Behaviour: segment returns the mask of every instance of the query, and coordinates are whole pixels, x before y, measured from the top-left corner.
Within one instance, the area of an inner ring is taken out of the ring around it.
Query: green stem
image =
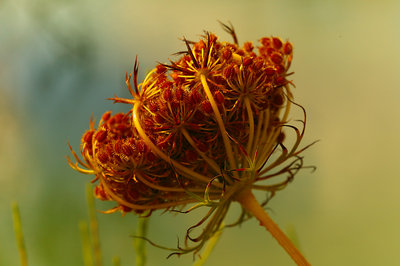
[[[250,190],[246,190],[241,193],[237,199],[245,209],[253,215],[259,220],[261,225],[265,227],[291,257],[297,265],[306,266],[311,265],[291,241],[271,218],[258,202]]]
[[[204,264],[210,255],[212,251],[216,245],[222,233],[222,230],[224,226],[224,222],[222,222],[219,228],[219,231],[217,232],[208,240],[203,252],[200,256],[200,258],[192,265],[195,266],[200,266],[204,265]]]
[[[87,222],[85,221],[81,221],[79,224],[79,228],[81,236],[82,248],[82,252],[84,264],[84,266],[93,266],[93,261],[91,248],[90,239],[90,235]]]
[[[146,241],[142,238],[135,238],[134,241],[134,245],[136,252],[136,266],[145,266],[146,264],[147,259],[146,248]],[[146,237],[148,229],[148,224],[149,218],[147,217],[139,217],[138,220],[136,235],[140,237]]]
[[[94,255],[94,265],[97,266],[101,266],[102,264],[100,244],[99,236],[98,223],[97,219],[96,214],[95,204],[91,184],[87,184],[86,189],[87,202],[88,206],[90,225],[90,231],[92,243],[92,247]]]
[[[114,266],[120,266],[121,265],[120,258],[118,256],[114,256],[112,261],[113,265]]]
[[[21,221],[20,213],[18,205],[15,201],[13,204],[12,202],[12,211],[13,219],[15,234],[17,242],[19,252],[20,262],[21,266],[26,266],[28,265],[27,258],[26,247],[25,247]]]

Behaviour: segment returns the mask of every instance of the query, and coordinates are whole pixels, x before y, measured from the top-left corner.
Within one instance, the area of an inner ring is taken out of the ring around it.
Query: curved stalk
[[[236,169],[237,167],[235,159],[233,155],[232,148],[226,132],[225,126],[220,113],[217,106],[209,87],[205,76],[204,74],[200,74],[200,78],[204,91],[205,92],[210,103],[216,118],[223,140],[226,152],[231,169]],[[235,178],[238,178],[238,174],[236,171],[232,171]]]
[[[246,147],[246,151],[250,154],[251,152],[251,148],[253,144],[254,132],[254,121],[253,112],[251,108],[250,102],[248,97],[245,97],[244,101],[248,115],[249,123],[249,137],[248,142]]]
[[[200,257],[193,265],[194,266],[200,266],[204,265],[204,264],[210,255],[212,251],[217,243],[222,233],[222,229],[223,229],[225,225],[223,221],[220,225],[219,230],[208,240],[203,252],[202,253]]]
[[[250,152],[251,156],[251,158],[254,158],[255,153],[259,150],[257,150],[259,143],[259,141],[261,130],[263,123],[264,115],[264,111],[261,111],[258,120],[257,127],[255,133],[255,135],[252,147]]]
[[[259,156],[260,160],[257,160],[256,167],[257,170],[260,166],[261,167],[265,160],[265,157],[270,155],[272,150],[276,143],[275,141],[276,139],[279,135],[281,131],[281,127],[279,127],[274,129],[274,131],[270,133],[268,138],[266,140],[265,145],[261,150],[265,151]],[[291,108],[291,101],[287,101],[285,111],[281,119],[282,122],[285,122],[287,118]],[[267,129],[269,124],[269,120],[266,124]],[[266,131],[266,129],[263,130]]]

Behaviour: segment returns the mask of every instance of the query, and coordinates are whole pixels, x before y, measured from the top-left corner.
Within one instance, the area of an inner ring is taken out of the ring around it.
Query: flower
[[[257,50],[251,42],[245,42],[240,48],[233,26],[222,25],[233,36],[234,43],[219,41],[215,34],[206,32],[197,43],[183,39],[187,50],[177,53],[180,58],[167,64],[159,64],[149,72],[143,82],[138,84],[138,64],[136,59],[133,73],[126,75],[126,83],[133,99],[114,97],[114,101],[133,105],[128,113],[113,114],[109,111],[104,114],[96,129],[92,119],[89,130],[81,138],[81,151],[83,161],[71,150],[76,162],[68,159],[71,167],[79,172],[95,175],[95,195],[102,200],[115,201],[118,206],[108,212],[116,211],[141,213],[161,209],[179,211],[187,204],[195,204],[187,212],[195,208],[205,206],[211,209],[200,222],[187,230],[186,247],[174,250],[176,255],[200,250],[206,241],[219,230],[231,203],[239,200],[242,191],[257,190],[269,192],[270,197],[288,184],[303,166],[303,159],[299,154],[308,147],[298,149],[303,137],[306,121],[304,108],[294,102],[290,87],[292,83],[289,71],[293,55],[293,45],[276,37],[261,37]],[[304,112],[301,130],[288,123],[289,110],[293,105],[301,108]],[[293,129],[296,138],[290,150],[284,145],[285,135],[284,129]],[[206,223],[202,232],[198,237],[191,236],[191,230]],[[264,185],[262,181],[284,175],[286,179]],[[251,216],[244,210],[237,224]],[[196,246],[190,247],[188,241],[196,242]]]

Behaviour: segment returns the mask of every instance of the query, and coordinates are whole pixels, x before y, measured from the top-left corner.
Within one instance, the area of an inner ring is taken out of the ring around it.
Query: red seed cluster
[[[70,163],[72,167],[80,171],[96,175],[97,185],[94,192],[99,199],[117,201],[116,209],[126,212],[133,210],[139,213],[145,210],[166,209],[197,201],[193,194],[203,196],[205,189],[211,199],[220,200],[225,191],[239,182],[245,183],[250,178],[246,171],[236,170],[250,167],[249,158],[253,159],[255,175],[253,182],[266,178],[262,170],[270,156],[283,139],[282,126],[286,122],[287,108],[291,101],[289,73],[293,50],[292,44],[277,37],[262,37],[259,46],[247,41],[240,47],[233,32],[235,43],[221,42],[215,34],[207,33],[198,41],[194,42],[184,39],[185,51],[179,53],[179,58],[167,64],[158,64],[146,77],[142,83],[137,82],[138,68],[136,63],[134,73],[126,78],[127,85],[132,95],[132,99],[112,98],[115,102],[132,104],[132,110],[125,114],[106,112],[96,129],[92,121],[90,129],[81,138],[83,161],[77,160],[85,169],[81,168],[76,164]]]

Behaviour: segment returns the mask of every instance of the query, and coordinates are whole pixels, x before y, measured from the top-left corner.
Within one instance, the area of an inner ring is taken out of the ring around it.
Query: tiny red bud
[[[98,131],[95,136],[96,141],[100,142],[100,143],[104,141],[106,139],[107,135],[107,131],[103,130],[99,131]]]
[[[107,111],[109,112],[104,113],[102,117],[103,122],[104,121],[107,121],[111,116],[111,111]]]
[[[234,73],[235,73],[235,69],[233,64],[230,64],[232,65],[229,65],[223,70],[223,74],[226,79],[227,79],[231,78]]]
[[[293,47],[291,43],[290,42],[286,42],[284,45],[283,52],[284,50],[284,54],[289,55],[292,53],[293,49]]]
[[[274,48],[270,47],[268,48],[267,49],[267,53],[270,57],[276,50]]]
[[[227,60],[229,60],[232,56],[232,51],[227,47],[225,47],[222,51],[222,56],[221,54],[222,59]]]
[[[260,41],[263,46],[268,47],[271,45],[271,39],[266,37],[262,37]]]
[[[282,63],[283,59],[280,53],[275,53],[271,55],[271,58],[272,62],[273,62],[278,65]]]
[[[273,37],[272,42],[273,42],[273,46],[277,49],[279,50],[282,46],[282,41],[279,39],[281,38]]]
[[[128,157],[132,155],[134,152],[134,150],[132,146],[128,144],[124,143],[126,144],[123,144],[121,148],[122,148],[122,153]]]
[[[253,63],[253,59],[249,57],[244,57],[242,61],[243,66],[247,67],[248,66],[252,64]]]
[[[273,104],[277,106],[281,106],[284,102],[284,99],[282,95],[281,94],[278,94],[274,95],[272,100]]]
[[[278,74],[282,74],[286,71],[285,67],[281,64],[279,65],[274,66],[276,67],[276,71]]]
[[[97,157],[102,164],[104,164],[108,162],[109,158],[107,152],[104,152],[102,151],[98,153],[97,156]]]
[[[250,42],[245,42],[244,45],[244,50],[248,52],[251,52],[254,48],[253,44]]]
[[[256,58],[258,59],[254,60],[253,69],[256,71],[260,70],[263,66],[264,65],[264,61],[262,60],[259,59],[261,58]]]
[[[118,139],[114,144],[114,149],[116,153],[122,153],[122,144],[123,144],[122,140]]]
[[[241,56],[244,56],[245,54],[244,50],[240,49],[236,51],[237,54]]]
[[[92,143],[92,139],[94,132],[94,130],[89,130],[91,131],[88,131],[84,134],[82,138],[84,143],[90,144]]]
[[[156,67],[156,72],[159,74],[165,73],[167,70],[167,69],[164,65],[158,64]]]
[[[258,48],[259,50],[260,55],[265,56],[267,55],[267,48],[263,46],[261,46]]]
[[[214,97],[217,103],[219,104],[223,104],[225,99],[223,94],[219,91],[217,91],[214,93]]]
[[[273,67],[268,67],[265,69],[265,73],[270,76],[274,75],[276,73],[276,69]]]

